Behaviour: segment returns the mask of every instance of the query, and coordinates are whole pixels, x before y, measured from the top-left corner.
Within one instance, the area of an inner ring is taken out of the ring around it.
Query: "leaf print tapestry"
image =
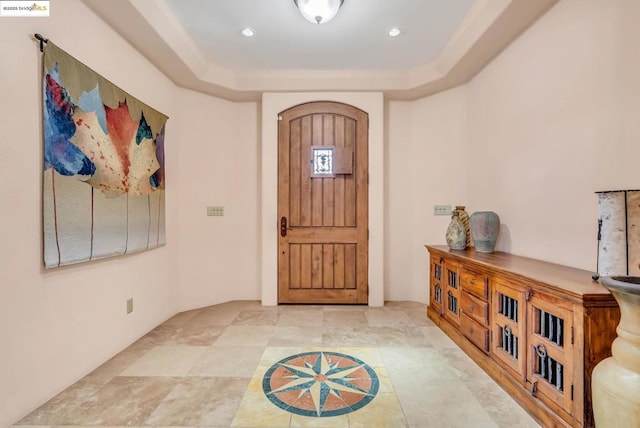
[[[164,136],[167,117],[133,97],[84,65],[49,41],[45,48],[43,58],[43,107],[44,155],[43,200],[44,265],[49,268],[146,250],[165,245],[165,203]]]

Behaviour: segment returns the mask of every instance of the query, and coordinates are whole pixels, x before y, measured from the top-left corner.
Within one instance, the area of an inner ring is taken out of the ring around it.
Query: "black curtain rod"
[[[44,46],[44,44],[48,42],[48,39],[44,38],[41,34],[37,33],[35,33],[34,36],[40,43],[40,51],[43,52]]]

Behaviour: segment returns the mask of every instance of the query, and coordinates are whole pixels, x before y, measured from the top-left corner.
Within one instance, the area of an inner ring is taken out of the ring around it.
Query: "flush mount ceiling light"
[[[344,0],[294,0],[294,2],[300,11],[301,14],[309,21],[315,24],[323,24],[333,19],[342,5]]]

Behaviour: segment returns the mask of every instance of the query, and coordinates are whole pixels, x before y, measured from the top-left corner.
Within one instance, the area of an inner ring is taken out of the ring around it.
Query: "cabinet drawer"
[[[461,324],[460,328],[465,337],[467,337],[470,341],[484,352],[489,352],[489,329],[480,324],[465,314],[461,314]]]
[[[461,308],[462,312],[474,319],[478,322],[487,326],[488,324],[488,303],[481,300],[463,291],[461,294]]]
[[[488,297],[488,282],[486,277],[469,271],[463,270],[460,276],[460,281],[462,289],[472,294],[481,299],[486,301]]]

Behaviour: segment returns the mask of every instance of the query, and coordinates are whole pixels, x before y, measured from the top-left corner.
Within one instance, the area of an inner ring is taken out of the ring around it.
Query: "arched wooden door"
[[[352,106],[340,103],[323,101],[299,105],[282,112],[279,117],[278,156],[279,167],[278,196],[279,239],[278,256],[278,303],[336,303],[349,304],[368,303],[368,114]]]

